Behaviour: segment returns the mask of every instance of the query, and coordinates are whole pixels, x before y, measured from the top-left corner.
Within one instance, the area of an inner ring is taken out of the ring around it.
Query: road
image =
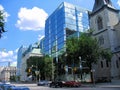
[[[60,88],[52,88],[45,86],[38,86],[35,84],[14,84],[12,85],[19,86],[26,86],[30,88],[30,90],[120,90],[120,87],[102,87],[98,86],[94,87],[87,87],[89,86],[85,87],[73,88],[64,88],[66,87]]]

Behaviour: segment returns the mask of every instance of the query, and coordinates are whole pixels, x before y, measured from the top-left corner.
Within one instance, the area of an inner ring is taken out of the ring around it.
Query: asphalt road
[[[92,86],[88,87],[89,86],[85,87],[73,88],[65,88],[67,87],[59,88],[52,88],[45,86],[38,86],[35,84],[13,84],[16,86],[26,86],[30,88],[30,90],[120,90],[120,87],[99,87],[101,86],[91,87]]]

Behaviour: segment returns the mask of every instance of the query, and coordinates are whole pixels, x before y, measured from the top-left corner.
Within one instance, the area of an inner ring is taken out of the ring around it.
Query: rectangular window
[[[110,62],[106,61],[106,67],[109,67],[109,63]]]
[[[101,68],[103,68],[103,61],[101,61]]]
[[[98,37],[99,45],[103,45],[104,43],[104,39],[103,35],[102,35]]]
[[[117,59],[116,62],[116,67],[119,68],[119,63]]]

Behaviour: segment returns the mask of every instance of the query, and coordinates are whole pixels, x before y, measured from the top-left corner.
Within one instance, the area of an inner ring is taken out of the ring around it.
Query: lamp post
[[[68,68],[67,63],[66,65],[67,59],[67,53],[65,53],[64,57],[65,55],[65,72],[66,80],[67,80]]]
[[[36,70],[35,72],[36,76],[36,84],[37,82],[37,76],[39,75],[39,71]]]
[[[82,63],[81,56],[79,56],[80,63],[80,67],[81,77],[81,82],[82,80]]]

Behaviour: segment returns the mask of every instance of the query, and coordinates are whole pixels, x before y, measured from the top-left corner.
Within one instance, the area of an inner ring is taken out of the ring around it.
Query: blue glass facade
[[[80,8],[80,7],[64,2],[48,17],[47,21],[46,19],[45,27],[45,31],[44,48],[44,53],[47,54],[51,55],[52,54],[58,51],[58,54],[61,54],[59,53],[65,51],[65,46],[66,38],[74,35],[75,36],[79,36],[79,33],[88,30],[89,26],[88,17],[88,10]]]

